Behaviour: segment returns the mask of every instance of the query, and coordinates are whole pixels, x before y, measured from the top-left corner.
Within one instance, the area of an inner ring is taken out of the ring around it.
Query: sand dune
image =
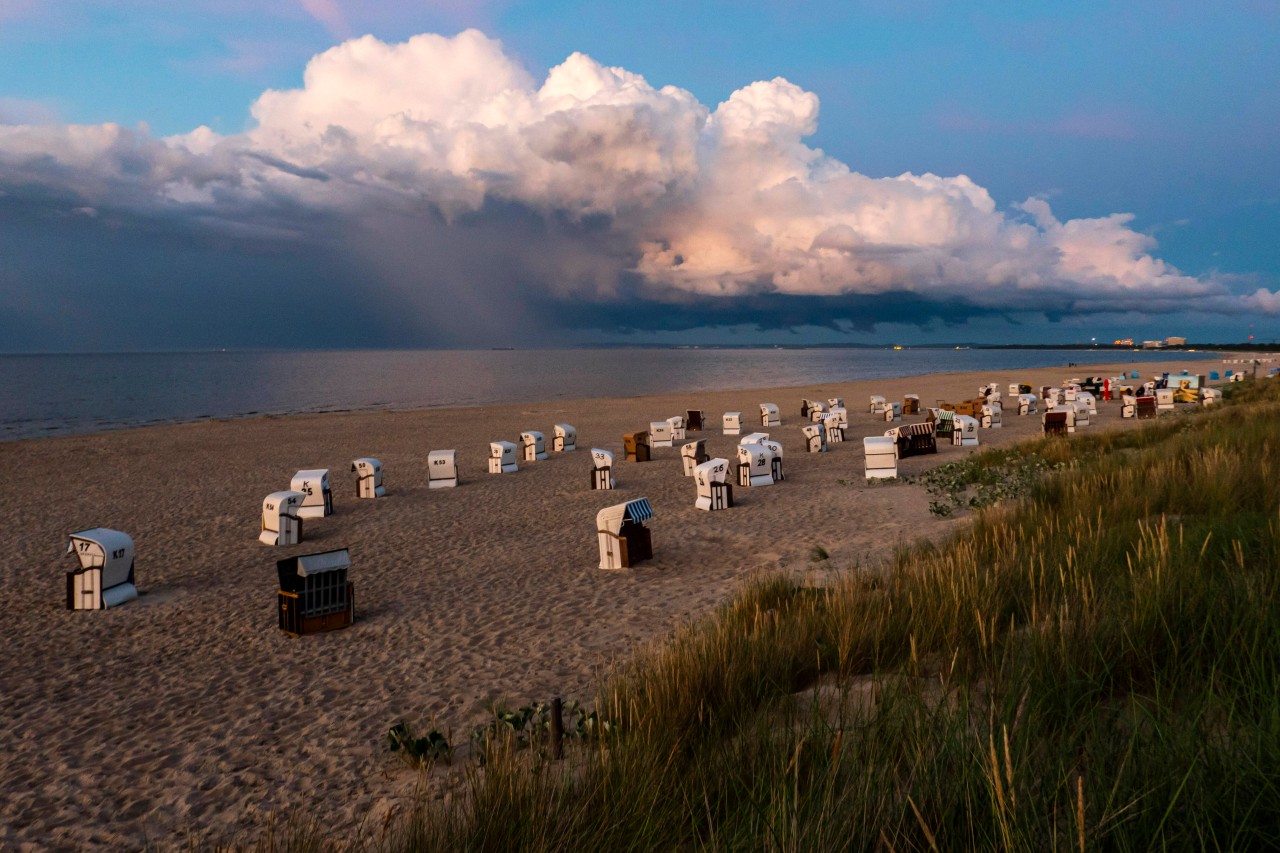
[[[0,494],[5,651],[0,662],[0,848],[114,847],[252,838],[272,812],[312,808],[339,832],[411,795],[415,776],[384,749],[384,731],[397,720],[434,721],[461,740],[495,702],[523,703],[558,696],[587,700],[607,662],[725,599],[744,575],[764,567],[810,572],[809,550],[819,544],[831,554],[826,566],[875,565],[899,542],[944,535],[959,522],[931,517],[922,487],[903,483],[869,485],[863,478],[861,436],[883,433],[887,425],[866,412],[868,395],[918,393],[923,403],[971,398],[986,381],[1056,384],[1072,373],[1118,373],[1119,365],[932,376],[834,385],[482,408],[319,415],[163,426],[84,436],[0,444],[6,487]],[[611,449],[622,459],[622,434],[694,407],[705,410],[716,428],[699,434],[712,454],[731,457],[738,439],[719,434],[719,414],[734,409],[756,424],[760,401],[780,404],[784,426],[765,430],[786,447],[784,484],[734,493],[739,505],[729,512],[697,512],[692,480],[682,476],[678,449],[655,449],[655,462],[618,464],[615,493],[589,490],[590,446]],[[350,630],[292,640],[276,628],[274,560],[336,547],[351,549],[359,619]],[[63,610],[66,534],[96,525],[124,530],[136,540],[139,600],[104,613]],[[260,502],[300,468],[329,467],[335,491],[335,516],[305,522],[303,544],[274,550],[257,542]],[[599,508],[641,495],[651,499],[655,560],[627,572],[599,572],[594,517]],[[577,425],[579,449],[498,477],[484,473],[488,442],[534,428],[548,435],[557,421]],[[850,441],[818,456],[802,453],[800,399],[844,395],[851,412]],[[350,460],[362,455],[383,460],[387,498],[357,502]],[[427,490],[427,452],[441,447],[457,449],[463,484],[458,489]],[[1040,420],[1006,413],[1004,429],[981,431],[983,444],[1005,444],[1039,432]],[[904,475],[959,458],[972,450],[943,446],[938,455],[903,460]],[[1092,429],[1136,428],[1107,403]],[[1171,363],[1140,370],[1208,370],[1211,362]]]

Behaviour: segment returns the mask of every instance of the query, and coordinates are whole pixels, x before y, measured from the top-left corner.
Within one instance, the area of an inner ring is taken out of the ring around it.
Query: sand
[[[861,438],[891,426],[867,413],[868,394],[918,393],[924,405],[970,398],[988,381],[1055,385],[1072,375],[1221,369],[1216,360],[928,376],[793,388],[575,401],[501,407],[314,415],[198,423],[0,444],[0,512],[4,654],[0,656],[0,849],[171,846],[195,842],[252,842],[273,813],[315,816],[339,836],[410,801],[418,776],[385,748],[385,730],[401,719],[450,731],[460,743],[497,701],[517,705],[558,696],[588,701],[609,662],[723,601],[752,571],[780,568],[800,574],[879,565],[899,543],[945,536],[964,520],[933,517],[921,485],[865,482]],[[719,434],[720,413],[740,409],[748,426],[757,423],[760,402],[778,403],[784,425],[765,430],[785,445],[785,482],[767,488],[735,489],[736,506],[728,512],[698,512],[692,478],[682,477],[679,449],[657,449],[650,464],[622,463],[622,435],[691,408],[705,409],[713,428],[698,434],[712,455],[733,458],[737,438]],[[341,547],[351,550],[358,620],[351,629],[294,639],[277,630],[275,559]],[[102,613],[64,610],[67,534],[97,525],[126,531],[136,540],[139,600]],[[277,549],[257,542],[262,498],[287,486],[296,469],[328,467],[335,491],[335,515],[305,522],[303,544]],[[651,501],[655,558],[630,571],[600,572],[594,518],[599,508],[644,495]],[[488,442],[535,429],[548,435],[560,421],[577,425],[579,449],[498,477],[485,473]],[[824,454],[802,453],[800,400],[844,396],[851,413],[850,440]],[[363,455],[382,459],[388,497],[356,501],[350,461]],[[457,489],[427,489],[427,452],[455,447],[463,483]],[[1001,429],[980,431],[983,446],[1011,443],[1040,432],[1040,417],[1019,417],[1013,409]],[[616,452],[616,492],[589,489],[592,445]],[[899,472],[908,476],[973,452],[945,444],[937,455],[902,459]],[[1139,427],[1119,418],[1119,403],[1102,404],[1091,430]],[[831,554],[824,563],[809,562],[815,544]]]

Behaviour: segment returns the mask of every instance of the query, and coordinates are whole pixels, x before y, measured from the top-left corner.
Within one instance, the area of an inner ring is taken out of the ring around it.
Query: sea
[[[1002,371],[1076,363],[1168,361],[1170,353],[1130,351],[905,348],[690,348],[531,350],[359,350],[0,355],[0,441],[93,432],[145,425],[287,413],[473,406],[538,401],[806,385],[957,371]],[[1176,353],[1176,359],[1215,358],[1211,353]]]

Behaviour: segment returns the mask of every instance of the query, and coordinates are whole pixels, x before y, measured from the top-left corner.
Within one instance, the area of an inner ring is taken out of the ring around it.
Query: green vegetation
[[[936,481],[978,508],[969,527],[943,547],[922,545],[900,553],[882,573],[850,572],[834,589],[808,590],[783,577],[758,577],[713,617],[681,630],[616,675],[597,699],[602,735],[573,743],[559,762],[496,727],[486,735],[483,768],[471,761],[457,791],[388,826],[371,845],[389,849],[492,850],[633,849],[898,850],[1275,849],[1280,836],[1280,382],[1231,386],[1228,405],[1127,430],[1037,442],[976,457]]]

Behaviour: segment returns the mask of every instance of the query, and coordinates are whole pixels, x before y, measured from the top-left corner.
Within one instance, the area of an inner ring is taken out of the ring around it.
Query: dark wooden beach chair
[[[928,422],[906,424],[885,433],[896,439],[899,458],[932,453],[937,453],[937,448],[934,423]]]
[[[1155,396],[1138,396],[1136,406],[1138,419],[1149,419],[1157,417],[1157,400]]]
[[[1044,434],[1048,435],[1067,436],[1069,432],[1067,412],[1045,412],[1043,423]]]
[[[687,431],[702,431],[704,428],[704,414],[702,410],[686,410],[685,427]]]
[[[643,462],[651,460],[651,446],[649,442],[649,433],[646,429],[623,435],[626,461]]]

